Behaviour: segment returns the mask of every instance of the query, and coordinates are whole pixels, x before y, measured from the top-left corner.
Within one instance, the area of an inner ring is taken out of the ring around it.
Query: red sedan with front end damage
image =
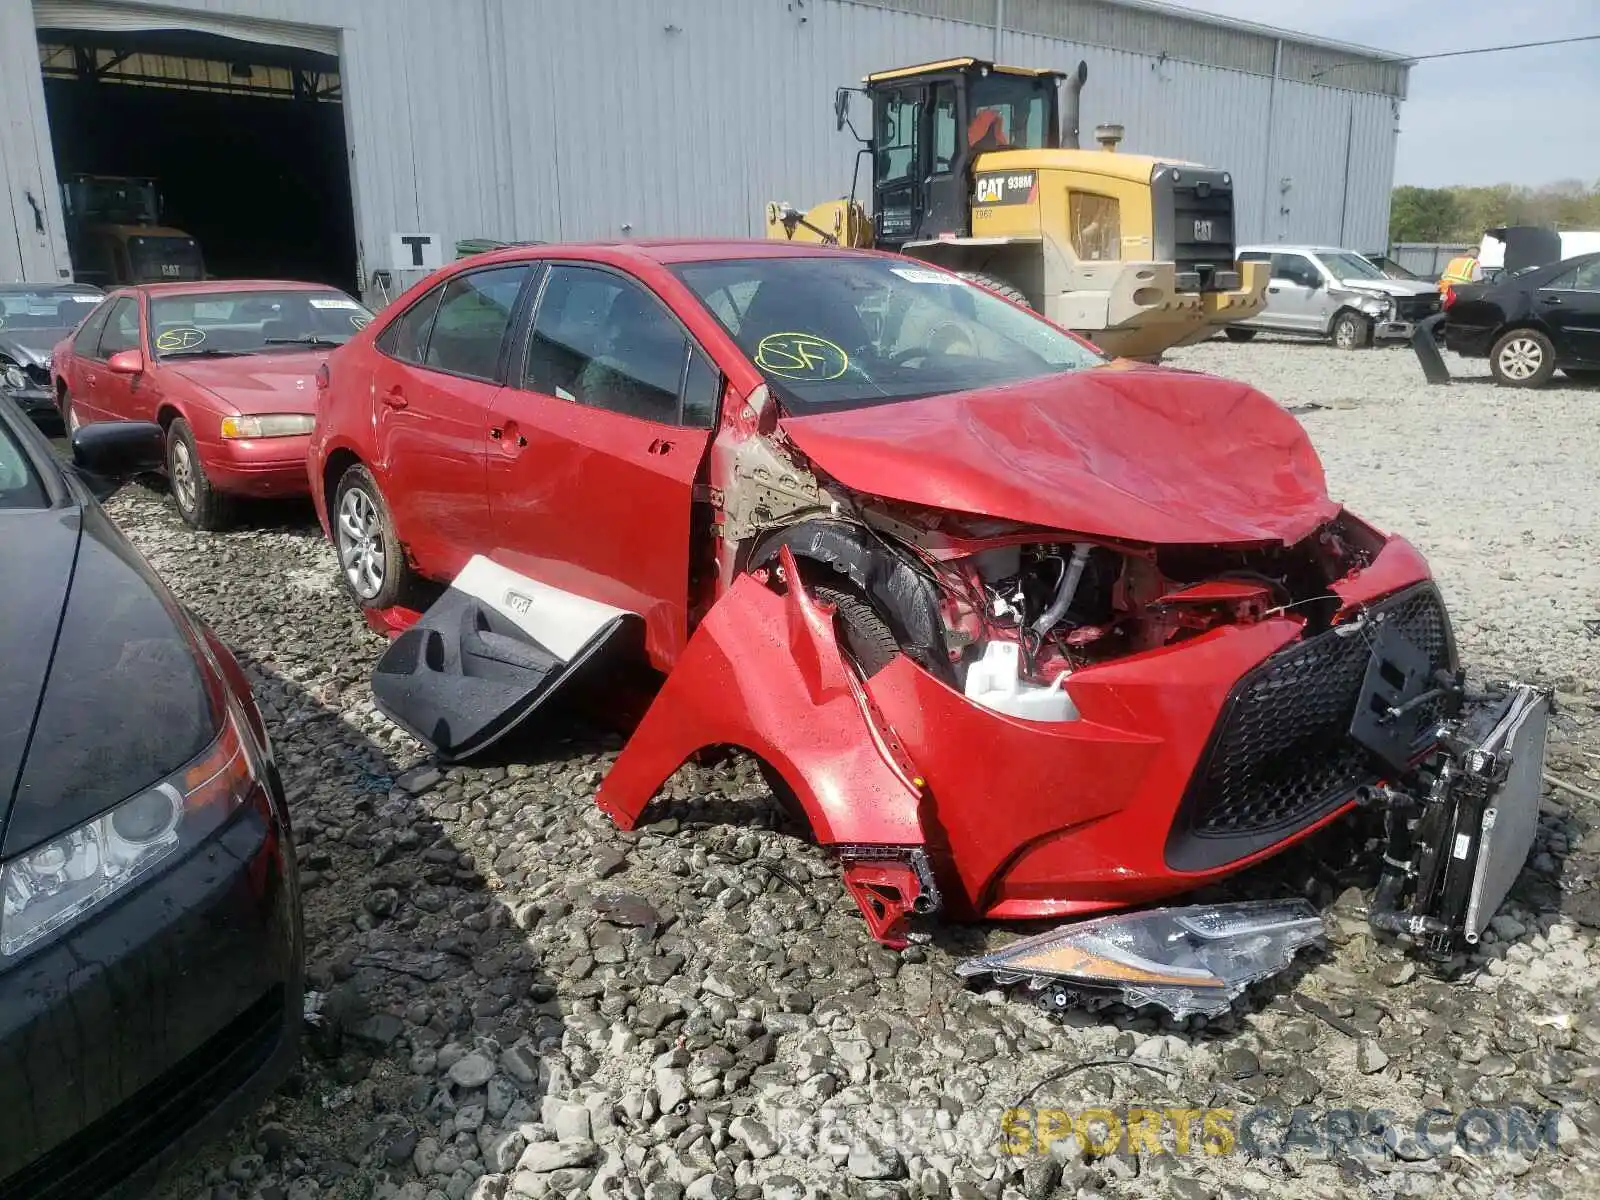
[[[352,593],[395,638],[372,678],[379,706],[448,761],[474,754],[523,721],[602,655],[640,653],[665,681],[600,788],[599,805],[624,827],[638,822],[663,780],[698,750],[733,745],[751,753],[837,856],[875,936],[899,944],[914,913],[963,918],[1033,918],[1094,913],[1184,892],[1281,850],[1347,810],[1385,777],[1385,767],[1348,732],[1364,697],[1375,629],[1402,643],[1427,680],[1457,669],[1449,622],[1423,559],[1405,540],[1376,531],[1328,498],[1320,465],[1296,419],[1244,383],[1112,361],[1031,313],[945,272],[892,256],[793,244],[729,242],[523,247],[459,262],[417,285],[332,358],[309,453],[312,493]],[[1422,753],[1442,698],[1422,696],[1397,753],[1404,762]],[[448,585],[423,614],[410,608],[421,582]]]
[[[323,285],[274,281],[213,281],[132,287],[115,291],[53,353],[52,372],[56,401],[69,430],[100,421],[154,421],[166,430],[166,471],[178,512],[188,524],[206,530],[226,527],[233,497],[286,498],[306,495],[305,453],[316,399],[315,376],[329,350],[349,340],[372,316],[357,300]]]

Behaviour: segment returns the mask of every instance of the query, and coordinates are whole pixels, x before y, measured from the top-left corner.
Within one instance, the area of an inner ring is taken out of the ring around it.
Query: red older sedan
[[[1319,461],[1296,419],[1241,382],[1116,362],[1034,314],[944,271],[894,256],[766,241],[521,247],[461,261],[422,281],[330,359],[309,458],[312,494],[352,595],[394,639],[372,676],[378,706],[449,762],[500,740],[602,657],[640,655],[665,681],[598,791],[602,810],[631,828],[670,773],[708,747],[744,748],[840,858],[845,880],[876,937],[903,945],[912,919],[1075,917],[1176,895],[1276,853],[1362,802],[1418,806],[1463,699],[1449,619],[1421,554],[1330,500]],[[1463,929],[1460,880],[1438,884],[1440,831],[1407,818],[1396,823],[1391,860],[1433,864],[1395,876],[1373,919],[1450,940]],[[1099,933],[1098,948],[1061,961],[1123,960],[1105,969],[1125,982],[1148,970]],[[407,607],[422,580],[448,585],[424,613]],[[1519,693],[1516,721],[1542,737],[1534,699]],[[1501,803],[1537,818],[1537,782]],[[1196,938],[1241,928],[1231,915],[1198,922]],[[999,974],[1052,973],[1034,963]]]
[[[219,530],[228,524],[233,496],[284,498],[307,494],[305,455],[316,399],[315,375],[329,351],[353,337],[371,318],[370,312],[350,296],[320,284],[250,280],[137,286],[113,291],[54,353],[52,371],[57,403],[68,429],[107,420],[157,421],[167,432],[166,471],[180,516],[195,528]]]

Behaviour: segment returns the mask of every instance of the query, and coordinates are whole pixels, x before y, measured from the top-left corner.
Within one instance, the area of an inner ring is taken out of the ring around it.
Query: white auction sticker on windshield
[[[75,295],[70,298],[79,303],[94,305],[99,304],[103,297],[92,295]]]
[[[910,267],[892,267],[891,271],[905,280],[915,283],[953,286],[965,282],[958,277],[941,272],[922,268]]]
[[[333,309],[337,310],[362,309],[361,305],[353,300],[341,298],[311,298],[309,302],[313,308],[322,310]]]

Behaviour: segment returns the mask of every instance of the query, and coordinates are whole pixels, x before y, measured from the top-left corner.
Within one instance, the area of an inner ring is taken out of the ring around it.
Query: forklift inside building
[[[75,279],[105,287],[126,283],[249,277],[304,279],[353,290],[358,284],[357,251],[338,58],[312,50],[247,41],[187,30],[112,31],[39,28],[38,42],[48,118]]]

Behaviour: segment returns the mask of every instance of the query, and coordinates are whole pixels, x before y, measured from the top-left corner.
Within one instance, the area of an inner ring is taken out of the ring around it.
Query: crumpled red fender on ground
[[[906,863],[926,842],[921,816],[923,788],[837,645],[831,608],[819,604],[796,585],[781,596],[751,576],[740,576],[700,623],[648,711],[600,786],[596,803],[623,829],[633,828],[664,781],[695,752],[709,746],[733,744],[770,763],[793,792],[821,844],[837,847],[846,861],[845,880],[878,940],[904,945],[904,918],[915,908],[924,911],[930,899]],[[786,580],[800,578],[787,546],[779,556]]]

